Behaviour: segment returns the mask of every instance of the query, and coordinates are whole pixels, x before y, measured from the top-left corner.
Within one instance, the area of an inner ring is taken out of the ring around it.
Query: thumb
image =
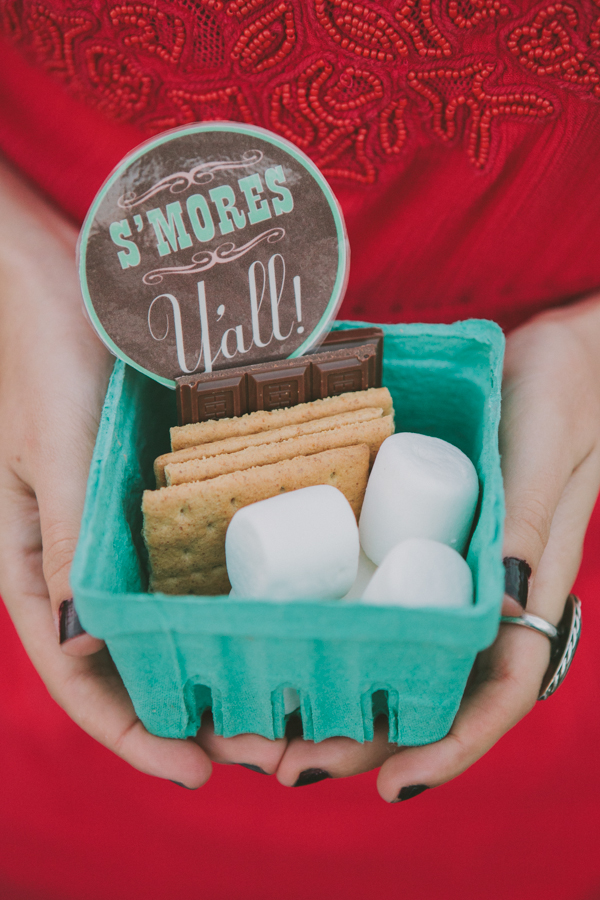
[[[104,642],[88,634],[82,627],[75,608],[69,581],[71,567],[78,539],[85,496],[89,463],[93,444],[81,436],[77,443],[65,443],[60,451],[48,453],[35,481],[35,488],[39,511],[42,542],[43,573],[48,589],[57,636],[63,650],[67,655],[84,656],[95,653],[104,646]]]

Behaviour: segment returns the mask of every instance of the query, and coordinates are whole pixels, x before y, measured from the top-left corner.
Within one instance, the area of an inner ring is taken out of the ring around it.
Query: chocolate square
[[[374,344],[376,351],[376,359],[373,374],[373,380],[368,387],[380,387],[382,383],[383,351],[384,334],[382,328],[375,326],[329,332],[320,346],[311,353],[317,353],[333,349],[340,349],[357,348],[366,344]]]
[[[247,390],[245,373],[216,372],[210,380],[206,380],[206,376],[202,377],[182,379],[177,388],[178,418],[179,422],[191,422],[234,417],[247,413]]]
[[[360,357],[359,353],[342,359],[334,359],[327,361],[313,362],[312,367],[313,373],[312,390],[313,398],[318,399],[354,391],[365,390],[370,386],[369,379],[370,370],[373,366],[375,355]]]
[[[334,351],[315,355],[312,364],[312,394],[314,400],[349,392],[367,389],[376,385],[377,357],[377,344],[368,343],[354,349],[338,348]]]
[[[311,397],[310,363],[305,359],[296,361],[293,367],[278,370],[275,366],[271,369],[262,372],[256,371],[249,371],[247,376],[248,382],[248,405],[249,411],[278,409],[292,406],[309,401]]]
[[[198,417],[202,420],[208,419],[213,420],[223,418],[231,418],[241,414],[235,411],[237,397],[235,391],[230,388],[221,390],[217,390],[203,386],[198,392]]]

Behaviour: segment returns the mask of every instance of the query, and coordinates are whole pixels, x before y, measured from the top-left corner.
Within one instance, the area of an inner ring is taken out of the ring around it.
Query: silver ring
[[[575,595],[569,594],[561,620],[556,627],[540,617],[525,612],[520,617],[501,616],[500,623],[520,625],[539,632],[549,639],[552,647],[550,663],[542,681],[538,700],[547,699],[562,683],[573,660],[581,634],[581,602]]]
[[[556,627],[542,618],[532,614],[524,613],[520,617],[501,616],[501,622],[505,624],[514,624],[523,626],[539,632],[549,638],[553,646],[558,638],[559,634]]]

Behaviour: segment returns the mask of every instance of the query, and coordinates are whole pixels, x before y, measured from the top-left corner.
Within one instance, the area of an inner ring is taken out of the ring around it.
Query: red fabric
[[[444,321],[480,314],[510,326],[539,310],[600,286],[600,220],[591,198],[600,194],[597,148],[600,135],[600,2],[502,4],[487,0],[399,0],[378,4],[370,0],[200,0],[176,3],[164,0],[133,6],[100,0],[72,9],[60,1],[0,0],[2,29],[22,56],[7,45],[0,60],[0,148],[80,220],[103,180],[126,151],[154,132],[201,118],[241,119],[273,129],[302,145],[330,178],[346,214],[353,256],[344,316],[385,321]]]
[[[76,219],[81,219],[102,181],[127,150],[156,130],[204,117],[251,120],[295,139],[326,171],[346,214],[353,254],[351,280],[342,315],[376,321],[444,321],[479,314],[510,326],[539,310],[600,286],[597,146],[600,135],[600,7],[595,0],[556,4],[484,0],[194,0],[127,5],[95,0],[71,8],[65,0],[0,0],[0,26],[9,40],[0,54],[0,149]],[[407,803],[387,808],[374,793],[375,774],[288,791],[265,777],[236,768],[220,769],[197,795],[136,773],[85,735],[49,699],[4,615],[0,630],[0,772],[0,895],[3,900],[158,900],[205,896],[221,900],[394,897],[416,900],[591,900],[600,896],[600,866],[595,848],[600,797],[598,656],[593,635],[600,632],[600,611],[593,601],[600,588],[600,516],[596,510],[577,587],[584,600],[584,640],[567,682],[461,779]]]

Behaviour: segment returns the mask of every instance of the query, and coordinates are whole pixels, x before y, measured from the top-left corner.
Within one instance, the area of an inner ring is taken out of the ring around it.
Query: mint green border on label
[[[309,336],[288,358],[294,358],[302,355],[319,341],[336,312],[344,294],[348,276],[350,251],[344,222],[340,207],[330,186],[315,164],[291,142],[261,127],[227,122],[209,122],[188,126],[183,126],[172,129],[144,142],[122,160],[105,181],[95,198],[85,218],[78,240],[78,248],[80,285],[86,310],[95,329],[103,342],[112,353],[134,368],[169,388],[175,388],[176,382],[153,373],[131,359],[116,345],[106,332],[97,315],[89,293],[86,270],[86,255],[89,233],[97,211],[108,191],[127,168],[149,150],[181,136],[206,132],[233,132],[258,137],[284,150],[305,168],[320,187],[329,204],[335,222],[338,245],[338,264],[335,282],[329,302],[321,318]]]

